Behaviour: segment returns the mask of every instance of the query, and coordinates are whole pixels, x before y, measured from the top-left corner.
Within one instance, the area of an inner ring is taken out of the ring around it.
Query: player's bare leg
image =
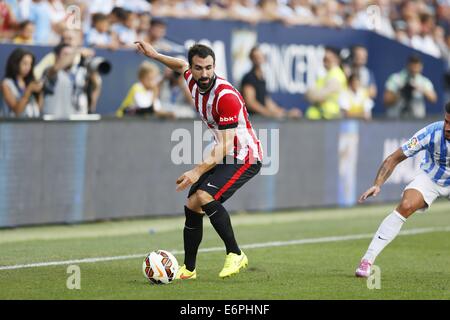
[[[387,245],[397,236],[401,229],[403,224],[409,216],[418,210],[426,207],[427,206],[421,193],[413,188],[405,190],[401,201],[394,211],[383,220],[373,238],[366,253],[365,253],[355,274],[358,277],[370,277],[371,268],[376,258]]]

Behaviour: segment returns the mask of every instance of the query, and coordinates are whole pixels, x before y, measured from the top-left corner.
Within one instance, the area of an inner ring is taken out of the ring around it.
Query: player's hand
[[[178,186],[177,185],[176,191],[182,191],[196,182],[197,182],[200,176],[194,169],[186,172],[178,178],[176,182]]]
[[[378,186],[375,185],[371,187],[365,192],[361,195],[358,201],[360,203],[364,202],[367,198],[373,196],[373,197],[377,196],[381,190],[382,189]]]
[[[155,58],[157,57],[158,53],[151,44],[144,41],[136,41],[134,42],[139,52],[140,52],[150,58],[156,59]]]

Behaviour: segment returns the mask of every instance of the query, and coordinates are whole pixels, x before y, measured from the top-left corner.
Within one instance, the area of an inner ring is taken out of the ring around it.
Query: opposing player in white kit
[[[426,150],[425,157],[421,164],[421,171],[405,189],[400,203],[394,211],[383,220],[372,240],[355,273],[356,277],[370,277],[371,268],[376,258],[385,247],[396,237],[407,218],[419,210],[426,210],[439,197],[450,198],[450,101],[445,105],[445,116],[444,120],[429,125],[418,132],[400,148],[385,159],[377,174],[374,185],[361,195],[359,202],[362,202],[371,196],[376,196],[380,191],[381,186],[389,177],[397,165],[408,157],[412,157],[422,150]]]
[[[244,252],[240,250],[235,238],[229,215],[222,203],[232,196],[240,187],[260,171],[262,159],[262,151],[260,143],[250,123],[244,101],[240,93],[228,82],[215,74],[215,54],[209,47],[199,44],[192,46],[188,53],[188,63],[183,60],[160,54],[148,43],[139,41],[135,43],[139,51],[147,56],[164,64],[174,71],[183,74],[197,111],[200,117],[212,132],[216,142],[211,154],[204,161],[182,175],[177,180],[177,191],[181,191],[190,186],[188,197],[185,207],[185,227],[183,232],[185,257],[183,266],[179,268],[176,278],[181,280],[190,279],[196,279],[197,274],[195,269],[196,257],[202,237],[203,223],[203,215],[206,214],[214,228],[224,242],[227,254],[224,266],[218,277],[222,278],[234,275],[247,266],[248,259]]]

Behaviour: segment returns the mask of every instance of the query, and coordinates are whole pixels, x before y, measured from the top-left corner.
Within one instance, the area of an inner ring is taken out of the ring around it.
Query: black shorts
[[[228,163],[218,164],[210,170],[204,173],[197,182],[192,185],[188,194],[188,198],[198,190],[202,190],[208,193],[216,200],[222,203],[232,196],[236,190],[237,190],[259,172],[262,166],[260,162],[255,164],[245,163],[241,163],[234,161],[234,163]]]

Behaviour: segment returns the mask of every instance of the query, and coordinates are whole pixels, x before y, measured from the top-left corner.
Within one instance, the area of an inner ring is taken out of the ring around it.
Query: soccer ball
[[[153,284],[167,284],[173,281],[178,271],[179,266],[177,261],[175,257],[169,252],[164,250],[158,250],[149,253],[144,259],[142,268],[145,277]]]

